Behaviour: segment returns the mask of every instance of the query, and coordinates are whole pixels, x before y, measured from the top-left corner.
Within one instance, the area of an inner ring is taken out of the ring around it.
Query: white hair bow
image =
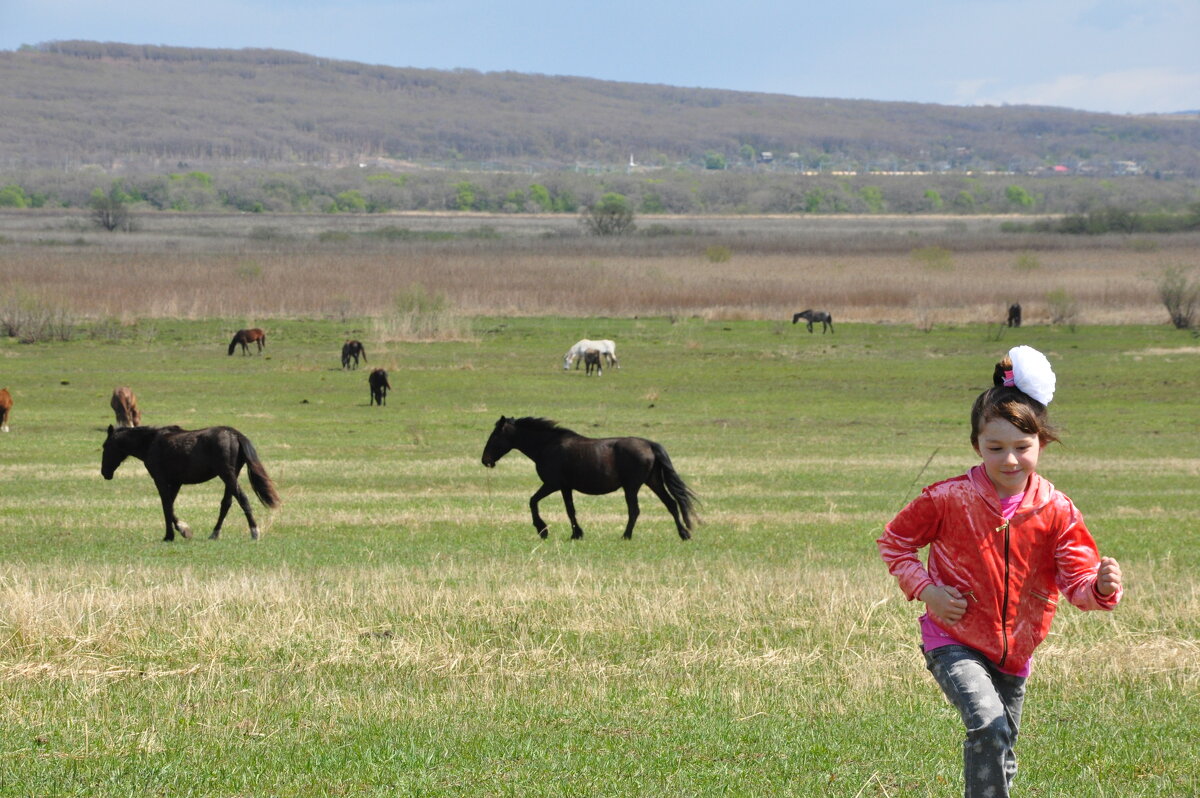
[[[1008,355],[1012,363],[1011,382],[1006,378],[1005,384],[1012,384],[1024,393],[1044,405],[1048,405],[1053,398],[1056,385],[1056,377],[1048,360],[1040,351],[1025,345],[1010,349]]]

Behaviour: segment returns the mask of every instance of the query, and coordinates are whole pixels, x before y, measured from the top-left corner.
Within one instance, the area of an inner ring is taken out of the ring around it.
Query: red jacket
[[[1094,590],[1100,561],[1096,545],[1074,504],[1039,474],[1032,475],[1022,503],[1007,523],[1000,513],[999,497],[981,464],[964,475],[930,485],[887,525],[877,542],[882,557],[910,601],[930,584],[956,587],[968,600],[967,612],[957,623],[944,627],[951,636],[1010,671],[1021,669],[1048,634],[1060,593],[1080,609],[1111,609],[1120,601],[1121,591],[1103,597]],[[929,546],[927,567],[917,557],[918,549]]]

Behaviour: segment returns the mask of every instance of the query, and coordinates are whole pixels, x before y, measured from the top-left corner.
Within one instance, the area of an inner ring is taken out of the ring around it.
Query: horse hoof
[[[215,540],[219,539],[220,535],[219,530],[214,530],[212,534],[209,536],[209,540]]]
[[[192,537],[192,532],[189,527],[185,524],[179,524],[179,532],[184,538],[189,539]]]
[[[578,540],[583,538],[583,534],[582,530],[577,530],[572,533],[571,538],[573,540]]]
[[[541,539],[546,539],[548,536],[548,528],[544,528],[536,530]]]
[[[260,530],[256,527],[252,527],[250,530],[250,536],[252,540],[258,540],[260,536]]]

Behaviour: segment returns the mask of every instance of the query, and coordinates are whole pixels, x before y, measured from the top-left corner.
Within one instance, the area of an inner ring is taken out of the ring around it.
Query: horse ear
[[[110,438],[114,433],[114,427],[112,424],[108,425],[107,434]]]

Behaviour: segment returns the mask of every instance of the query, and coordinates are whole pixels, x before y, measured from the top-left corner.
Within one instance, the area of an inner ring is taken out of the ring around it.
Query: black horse
[[[360,341],[351,339],[345,342],[342,348],[341,355],[341,360],[343,369],[351,368],[351,360],[353,360],[353,368],[358,368],[360,356],[364,363],[367,359],[363,345]]]
[[[279,505],[280,499],[250,440],[236,429],[222,426],[189,431],[176,426],[115,428],[110,425],[103,447],[101,471],[104,478],[111,480],[117,468],[129,455],[141,459],[159,491],[166,525],[165,541],[173,541],[176,529],[185,538],[191,538],[191,529],[174,515],[174,502],[182,485],[203,483],[217,476],[225,485],[219,516],[210,538],[217,539],[233,498],[237,499],[249,523],[251,539],[258,539],[259,533],[248,498],[237,482],[243,465],[247,466],[252,489],[265,506],[273,508]]]
[[[249,343],[257,343],[257,351],[261,353],[265,345],[266,337],[265,333],[261,328],[240,329],[235,333],[228,347],[228,355],[233,355],[237,346],[241,345],[244,356],[249,354]]]
[[[538,501],[556,491],[561,491],[572,529],[571,539],[583,538],[583,529],[577,524],[572,490],[592,495],[607,494],[623,488],[628,510],[628,519],[623,538],[630,539],[639,513],[638,492],[643,483],[648,485],[672,514],[680,539],[689,540],[698,499],[675,470],[665,449],[657,442],[635,437],[593,439],[584,437],[545,418],[502,418],[496,424],[482,455],[482,464],[490,468],[514,447],[534,461],[537,473],[544,483],[530,498],[533,525],[542,539],[548,536],[548,527],[538,513]]]
[[[827,330],[833,333],[832,316],[827,312],[808,309],[793,315],[793,324],[795,324],[801,319],[807,320],[807,330],[812,334],[814,322],[818,322],[822,324],[822,329],[823,335]]]
[[[391,388],[387,373],[383,368],[376,368],[370,374],[368,379],[370,391],[370,400],[369,405],[377,404],[381,406],[386,405],[386,397],[387,393]]]
[[[1022,314],[1021,304],[1015,303],[1009,306],[1007,315],[1006,324],[1010,328],[1014,327],[1018,328],[1021,326]]]

